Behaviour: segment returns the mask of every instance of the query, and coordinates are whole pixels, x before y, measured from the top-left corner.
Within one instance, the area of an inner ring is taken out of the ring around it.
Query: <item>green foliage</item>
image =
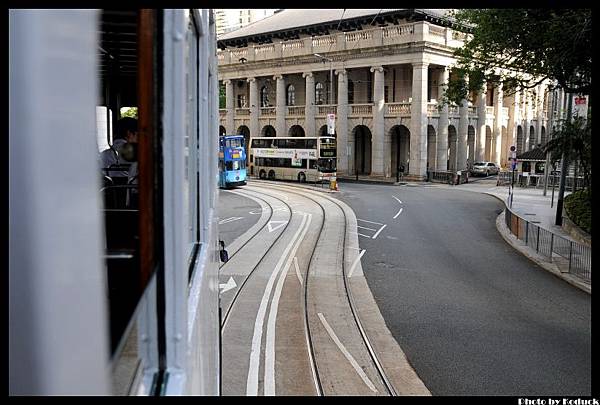
[[[136,107],[130,107],[126,109],[122,109],[121,113],[120,111],[120,115],[123,119],[123,117],[129,117],[133,118],[138,119],[138,108]]]
[[[462,77],[465,73],[469,75],[469,89],[478,91],[482,87],[483,79],[496,85],[502,83],[506,96],[517,90],[534,87],[545,79],[558,82],[558,86],[570,93],[591,94],[592,56],[592,20],[591,9],[548,9],[464,9],[452,13],[458,23],[468,27],[471,35],[465,42],[464,46],[456,50],[458,77]],[[445,99],[458,104],[465,95],[464,86],[450,84]]]
[[[585,231],[591,235],[591,213],[592,209],[591,204],[591,192],[587,190],[580,190],[565,197],[564,202],[565,211],[570,220]]]
[[[553,137],[544,147],[544,152],[550,152],[552,162],[559,162],[564,152],[567,161],[578,161],[583,173],[585,188],[590,191],[590,199],[591,197],[591,182],[592,160],[592,121],[589,115],[587,121],[580,117],[576,117],[570,122],[566,121],[560,129],[554,131]]]
[[[221,109],[226,108],[226,93],[225,84],[224,86],[223,84],[219,86],[219,108]]]

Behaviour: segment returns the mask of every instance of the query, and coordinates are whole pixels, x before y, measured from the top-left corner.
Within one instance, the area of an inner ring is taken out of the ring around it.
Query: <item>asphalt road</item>
[[[237,238],[256,223],[260,217],[261,209],[260,205],[251,199],[235,193],[236,189],[230,190],[219,189],[219,195],[218,213],[219,217],[219,239],[224,241],[226,247]]]
[[[338,197],[352,207],[358,220],[360,248],[367,249],[362,259],[365,276],[388,327],[405,352],[409,361],[433,395],[473,395],[558,396],[591,394],[591,297],[547,272],[511,248],[501,237],[495,227],[495,220],[504,205],[492,196],[423,186],[394,186],[341,183]]]

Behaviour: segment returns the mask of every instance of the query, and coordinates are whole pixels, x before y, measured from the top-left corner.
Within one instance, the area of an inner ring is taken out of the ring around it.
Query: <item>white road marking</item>
[[[328,333],[334,342],[338,347],[342,353],[347,359],[365,383],[373,392],[377,392],[377,390],[362,368],[359,365],[356,361],[343,345],[336,335],[331,327],[327,322],[322,313],[318,313],[319,318]]]
[[[370,236],[359,233],[357,233],[357,235],[369,238],[373,238]]]
[[[375,235],[373,235],[372,239],[376,239],[376,238],[379,234],[387,225],[386,224],[384,225],[377,231]]]
[[[295,271],[301,286],[303,285],[303,281],[301,276],[299,268],[298,263],[297,257],[294,257],[294,261]]]
[[[293,249],[278,280],[271,302],[267,324],[265,348],[264,386],[264,396],[272,396],[276,395],[275,390],[275,347],[276,325],[278,306],[283,286],[293,258],[295,258],[295,254],[309,229],[312,218],[312,214],[308,214],[308,220],[301,235],[297,240]]]
[[[243,219],[243,217],[232,217],[225,219],[221,220],[218,224],[220,225],[236,221],[237,220]]]
[[[367,250],[363,249],[354,261],[347,276],[348,278],[351,277],[354,270],[362,257],[366,251]]]
[[[272,232],[283,226],[289,222],[287,221],[269,221],[268,226],[269,233],[270,232]],[[279,224],[275,226],[273,226],[271,225],[274,224]]]
[[[306,219],[306,215],[304,215],[300,226],[284,250],[272,273],[267,283],[257,314],[255,322],[251,349],[246,392],[246,396],[258,396],[258,378],[260,362],[261,344],[264,319],[268,302],[274,282],[284,261],[293,245],[303,229]]]
[[[249,211],[249,214],[256,215],[261,215],[262,213],[265,209],[260,208],[257,212],[253,210],[254,211]]]
[[[403,208],[400,208],[400,209],[397,214],[392,218],[395,219],[400,215],[403,210]]]
[[[376,222],[364,220],[362,219],[358,219],[357,217],[357,221],[361,221],[375,224],[382,225],[384,224]]]
[[[402,200],[401,202],[397,197],[393,196],[392,197],[397,200],[400,204],[402,204]]]
[[[238,286],[233,278],[234,277],[230,277],[227,283],[223,284],[219,284],[219,288],[221,289],[220,293],[224,293]]]
[[[357,224],[357,228],[365,229],[367,230],[376,231],[376,229],[364,227],[362,226],[358,226]]]

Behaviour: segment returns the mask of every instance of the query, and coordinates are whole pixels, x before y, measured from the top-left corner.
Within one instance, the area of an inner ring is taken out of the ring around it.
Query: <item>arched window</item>
[[[322,83],[321,82],[317,82],[315,86],[315,104],[320,105],[324,104],[324,87]]]
[[[354,104],[354,85],[353,81],[349,79],[348,82],[348,103],[350,104]]]
[[[287,86],[287,100],[286,105],[290,106],[294,106],[295,104],[295,88],[293,84],[291,84]]]
[[[262,107],[267,107],[269,106],[268,95],[266,86],[263,86],[260,91],[261,108]]]

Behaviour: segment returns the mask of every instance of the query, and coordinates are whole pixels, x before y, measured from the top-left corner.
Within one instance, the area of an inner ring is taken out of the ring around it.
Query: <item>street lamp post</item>
[[[332,100],[333,96],[333,80],[332,59],[325,57],[317,53],[314,53],[314,57],[315,56],[322,59],[324,64],[325,61],[329,61],[330,65],[330,97]],[[330,101],[329,104],[333,104],[331,102],[331,100],[328,100]]]

